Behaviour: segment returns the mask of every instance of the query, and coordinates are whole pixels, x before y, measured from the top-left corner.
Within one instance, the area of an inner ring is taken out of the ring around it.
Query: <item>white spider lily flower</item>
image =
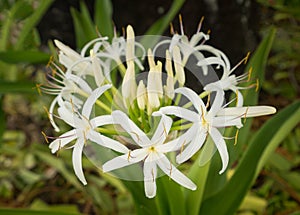
[[[76,143],[69,148],[73,148],[72,160],[73,164],[74,171],[79,180],[85,185],[87,184],[86,180],[83,173],[82,166],[82,152],[84,146],[88,140],[92,141],[100,145],[114,150],[123,153],[127,153],[128,151],[127,147],[118,142],[103,135],[95,131],[97,127],[110,124],[114,124],[111,115],[106,115],[98,116],[92,119],[90,119],[91,112],[94,104],[98,98],[100,96],[108,89],[112,86],[110,85],[105,85],[100,87],[93,91],[89,98],[86,101],[83,106],[81,113],[75,112],[64,106],[59,107],[58,111],[61,118],[63,120],[73,128],[73,129],[65,133],[60,136],[49,145],[52,153],[56,152],[71,142],[76,139]]]
[[[123,100],[125,107],[127,107],[127,108],[131,106],[134,99],[136,99],[137,88],[136,84],[135,75],[135,65],[133,61],[129,61],[128,64],[128,66],[124,77],[122,83],[122,89],[121,87],[122,92]]]
[[[173,51],[173,57],[175,69],[175,77],[178,81],[180,86],[183,86],[185,82],[185,76],[184,67],[182,63],[180,50],[178,46],[174,46]]]
[[[140,80],[140,81],[137,88],[137,103],[140,110],[144,110],[146,106],[147,98],[147,91],[145,86],[142,80]]]
[[[72,68],[72,72],[73,71],[78,75],[82,76],[83,75],[88,71],[90,71],[90,66],[91,66],[89,62],[82,62],[81,61],[85,58],[68,46],[57,40],[54,40],[55,45],[59,48],[59,62],[67,68],[67,69]],[[79,62],[80,62],[82,63],[76,63]]]
[[[102,167],[104,172],[108,172],[114,170],[140,162],[143,162],[144,184],[145,193],[148,198],[153,198],[156,194],[156,188],[157,166],[167,175],[173,180],[179,184],[189,189],[194,190],[196,189],[196,185],[182,173],[170,162],[165,154],[169,152],[179,150],[173,147],[177,145],[175,140],[165,143],[172,124],[172,120],[170,117],[163,115],[151,139],[149,139],[145,133],[137,127],[133,121],[130,120],[126,114],[120,111],[114,111],[112,114],[115,124],[120,124],[123,129],[128,133],[136,144],[141,148],[130,151],[107,162]]]
[[[204,88],[205,91],[214,91],[221,90],[225,91],[230,90],[236,94],[237,98],[237,107],[242,107],[243,105],[243,96],[240,91],[240,89],[247,89],[254,86],[255,85],[251,85],[248,87],[242,87],[238,86],[238,84],[245,81],[245,79],[250,79],[251,73],[251,69],[249,72],[239,76],[236,76],[233,72],[240,64],[248,59],[248,54],[243,60],[238,63],[235,67],[231,69],[230,66],[229,60],[226,56],[222,56],[222,58],[218,57],[210,57],[204,60],[199,61],[197,64],[199,66],[205,66],[215,64],[222,67],[223,69],[223,74],[220,80],[207,84]],[[256,83],[256,88],[258,84],[259,83]],[[227,59],[228,60],[223,60],[223,59]]]
[[[159,107],[160,105],[160,98],[164,97],[163,96],[162,74],[162,66],[161,62],[158,61],[156,66],[154,68],[150,68],[150,70],[148,74],[147,89],[148,104],[151,109],[154,109]]]
[[[73,102],[73,105],[77,108],[81,108],[83,101],[75,95],[83,95],[88,96],[91,94],[92,90],[85,80],[80,77],[73,74],[65,74],[57,65],[53,64],[57,71],[52,75],[47,75],[50,81],[48,82],[49,86],[43,87],[41,89],[48,94],[52,95],[56,95],[56,96],[51,103],[49,108],[48,115],[50,122],[55,130],[55,131],[59,132],[60,130],[56,124],[53,117],[54,108],[55,108],[57,104],[64,100]]]
[[[200,97],[191,89],[183,87],[175,90],[176,93],[180,93],[188,98],[192,103],[196,111],[196,112],[180,107],[170,106],[159,108],[161,109],[157,112],[161,114],[173,115],[187,120],[193,123],[191,127],[186,132],[181,139],[182,146],[186,146],[182,152],[175,158],[178,163],[182,163],[191,158],[203,145],[208,135],[212,138],[220,155],[222,162],[222,168],[219,173],[223,173],[226,169],[228,165],[229,159],[226,143],[218,128],[224,128],[230,126],[242,127],[241,118],[258,116],[272,114],[276,110],[272,107],[261,106],[247,107],[223,108],[224,96],[224,92],[220,90],[216,92],[216,96],[210,109],[208,110]]]
[[[173,99],[175,95],[174,90],[174,78],[172,66],[172,62],[169,50],[166,50],[166,58],[165,69],[167,73],[167,78],[165,88],[164,88],[166,96],[170,98],[171,99]]]

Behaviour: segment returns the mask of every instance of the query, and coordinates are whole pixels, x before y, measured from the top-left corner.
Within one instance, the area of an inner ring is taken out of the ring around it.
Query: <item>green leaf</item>
[[[0,109],[1,107],[0,114],[0,142],[2,142],[2,139],[6,125],[5,120],[5,114],[2,108],[3,102],[3,94],[2,96],[0,92]],[[1,83],[0,85],[1,87]]]
[[[113,36],[113,31],[112,14],[113,10],[112,8],[112,4],[110,0],[96,0],[95,2],[95,6],[94,19],[95,23],[98,28],[99,31],[102,36],[107,36],[110,38],[114,37]]]
[[[5,20],[2,24],[0,34],[0,51],[3,51],[7,49],[8,47],[9,42],[10,38],[10,31],[13,23],[20,11],[25,8],[25,11],[27,7],[28,9],[28,3],[24,1],[17,1],[10,9]]]
[[[97,37],[96,31],[96,27],[95,27],[91,18],[88,10],[86,6],[82,1],[80,4],[81,13],[76,10],[77,9],[71,8],[71,15],[72,15],[75,32],[76,42],[76,46],[77,48],[81,48],[89,41]]]
[[[157,207],[160,208],[162,207],[167,208],[168,213],[166,214],[175,215],[180,215],[185,214],[185,202],[182,187],[175,182],[167,176],[165,175],[158,179],[157,182],[162,184],[162,186],[158,187],[158,191],[157,195],[159,196],[163,193],[166,197],[167,203],[166,205],[161,205],[166,201],[157,201]],[[165,214],[167,213],[162,213]]]
[[[214,214],[223,215],[232,214],[237,210],[248,190],[270,154],[278,145],[300,121],[300,100],[284,109],[277,114],[268,121],[264,125],[251,140],[248,148],[243,158],[236,169],[234,174],[228,182],[220,192],[204,201],[200,210],[201,214]]]
[[[173,20],[175,16],[181,8],[185,0],[174,0],[169,10],[163,17],[158,20],[149,28],[145,34],[146,36],[145,36],[141,39],[141,43],[145,48],[145,50],[152,47],[157,41],[153,40],[153,38],[151,37],[147,37],[148,34],[149,35],[162,35],[162,34],[169,25],[172,20]]]
[[[27,38],[32,31],[33,29],[38,23],[47,10],[51,5],[54,1],[55,0],[46,0],[42,1],[39,1],[39,5],[38,6],[32,14],[32,15],[25,20],[24,25],[19,35],[19,37],[15,45],[15,49],[18,50],[22,49],[24,47],[26,38]]]
[[[271,49],[274,39],[276,31],[274,28],[271,28],[266,36],[260,44],[250,59],[245,70],[245,73],[249,71],[252,67],[252,77],[257,79],[259,83],[263,83],[264,79],[266,65],[269,53]],[[240,129],[238,137],[238,142],[236,145],[230,144],[228,148],[230,156],[230,165],[237,160],[246,144],[248,143],[249,136],[252,123],[252,119],[247,119],[245,125]],[[259,93],[254,90],[256,89],[249,89],[247,90],[242,90],[244,101],[244,106],[250,106],[257,105]],[[234,136],[236,132],[236,128],[232,127],[226,131],[225,135],[230,137]],[[248,82],[245,86],[249,85]]]
[[[207,179],[210,167],[211,162],[210,164],[209,158],[207,163],[203,165],[200,165],[200,164],[204,158],[206,160],[205,156],[212,156],[215,150],[214,143],[211,138],[208,138],[208,139],[205,144],[198,157],[193,164],[188,175],[188,176],[197,186],[197,190],[194,191],[186,190],[185,195],[186,193],[186,202],[185,200],[186,206],[187,214],[191,215],[195,215],[199,213],[200,206],[203,199],[205,189],[207,181]]]
[[[0,81],[0,94],[11,93],[36,93],[35,86],[33,83],[29,82],[16,82]]]
[[[46,53],[38,51],[27,51],[23,50],[25,51],[10,51],[0,52],[0,61],[11,64],[23,63],[36,64],[44,64],[48,62],[50,58],[50,55]]]
[[[60,212],[50,211],[46,211],[48,210],[42,211],[26,209],[14,209],[4,208],[0,208],[0,214],[11,215],[42,215],[40,214],[47,215],[81,215],[78,213],[72,213],[64,212],[58,211]]]

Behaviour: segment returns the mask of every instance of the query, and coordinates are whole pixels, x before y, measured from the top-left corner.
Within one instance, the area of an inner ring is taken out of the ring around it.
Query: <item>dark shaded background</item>
[[[183,18],[184,28],[187,35],[192,35],[196,30],[199,21],[203,15],[205,19],[202,30],[205,32],[211,29],[211,38],[209,43],[225,52],[230,58],[233,65],[242,59],[248,51],[253,51],[260,40],[259,31],[261,16],[261,10],[260,6],[256,1],[246,0],[187,0],[180,11]],[[136,0],[112,0],[113,6],[113,20],[118,30],[129,24],[133,26],[137,35],[141,35],[145,33],[148,28],[159,18],[169,10],[172,0],[148,0],[144,1]],[[74,48],[75,44],[73,25],[70,11],[70,7],[78,8],[79,4],[79,0],[66,0],[62,1],[56,0],[43,19],[38,27],[42,38],[42,41],[45,45],[49,39],[59,39]],[[85,2],[93,14],[94,0],[86,0]],[[173,21],[174,28],[179,30],[178,17],[177,15]],[[164,35],[170,35],[169,30],[167,30]]]

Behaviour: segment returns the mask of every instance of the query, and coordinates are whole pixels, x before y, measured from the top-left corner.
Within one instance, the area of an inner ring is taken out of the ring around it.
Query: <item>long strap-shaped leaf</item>
[[[300,101],[298,101],[278,113],[264,125],[252,139],[246,152],[243,158],[235,171],[234,175],[232,177],[220,192],[204,201],[200,210],[200,213],[205,215],[210,214],[227,215],[232,214],[237,210],[239,206],[255,178],[270,154],[300,121]]]

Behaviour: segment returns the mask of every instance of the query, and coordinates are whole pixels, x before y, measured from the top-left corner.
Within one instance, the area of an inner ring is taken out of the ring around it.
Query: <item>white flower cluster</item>
[[[199,31],[189,39],[183,34],[174,34],[172,38],[160,41],[153,49],[146,52],[141,44],[135,41],[135,35],[132,27],[128,26],[126,30],[126,37],[114,37],[110,43],[107,37],[101,37],[91,41],[83,48],[80,54],[55,39],[55,43],[59,50],[59,62],[63,67],[51,63],[52,73],[48,78],[50,86],[44,87],[44,91],[56,96],[50,106],[48,113],[50,121],[56,131],[61,131],[54,119],[62,120],[73,128],[58,137],[49,145],[53,154],[63,148],[73,148],[72,160],[75,174],[83,184],[87,184],[82,168],[82,155],[84,147],[91,142],[101,145],[118,153],[119,155],[103,164],[102,169],[107,172],[138,163],[143,167],[145,195],[150,198],[156,196],[156,180],[158,168],[177,183],[191,190],[196,190],[196,185],[176,168],[175,164],[170,161],[170,154],[176,155],[176,163],[180,164],[188,160],[201,149],[209,135],[212,139],[220,155],[222,162],[222,167],[219,173],[223,173],[228,165],[229,157],[225,141],[219,129],[231,126],[242,128],[242,118],[271,114],[277,112],[273,107],[263,106],[243,107],[243,97],[239,90],[244,88],[238,86],[241,81],[246,81],[250,74],[236,77],[225,54],[214,47],[204,44],[209,38],[208,34]],[[203,92],[199,94],[185,86],[187,73],[187,63],[193,58],[198,72],[205,76],[210,76],[210,68],[215,68],[222,73],[221,79],[204,85]],[[236,106],[230,108],[223,95],[228,90],[232,90],[236,95]],[[158,51],[164,49],[164,61],[157,60]],[[141,81],[136,78],[143,72],[147,72],[145,77]],[[203,102],[204,96],[207,104]]]

